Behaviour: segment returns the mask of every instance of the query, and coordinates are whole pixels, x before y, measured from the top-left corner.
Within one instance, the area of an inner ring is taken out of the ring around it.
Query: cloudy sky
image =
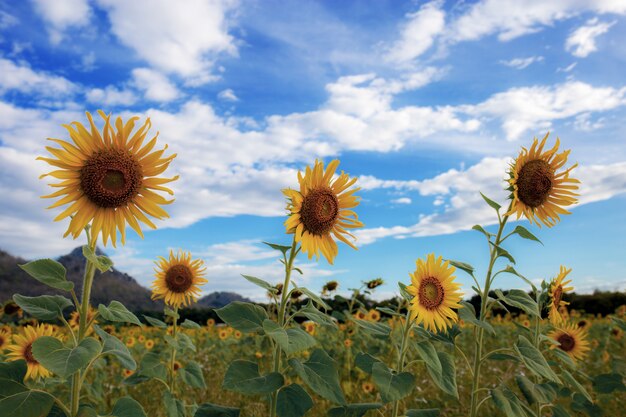
[[[626,289],[626,41],[626,0],[361,1],[189,0],[183,3],[164,0],[33,0],[20,2],[0,0],[0,249],[27,258],[62,255],[83,242],[61,238],[68,223],[51,221],[59,211],[45,209],[46,182],[37,178],[49,167],[34,158],[45,153],[46,137],[67,138],[61,124],[86,120],[83,112],[101,109],[121,116],[151,116],[153,129],[177,156],[168,172],[182,176],[173,186],[177,200],[169,209],[171,216],[143,239],[133,235],[125,247],[106,248],[118,267],[149,286],[154,258],[173,248],[184,248],[207,261],[209,282],[204,291],[231,290],[261,300],[263,295],[238,275],[244,273],[278,283],[283,275],[275,254],[259,242],[291,243],[284,231],[285,202],[280,189],[297,186],[296,172],[316,159],[341,159],[340,169],[360,178],[362,204],[357,211],[366,227],[359,232],[359,251],[342,246],[334,266],[300,259],[305,274],[299,282],[317,291],[328,279],[337,279],[344,290],[377,276],[387,280],[378,297],[389,296],[415,267],[415,260],[431,252],[473,264],[483,276],[487,254],[482,235],[470,230],[473,224],[494,225],[493,211],[480,200],[479,190],[504,204],[503,179],[510,160],[535,137],[551,132],[550,144],[558,136],[579,166],[574,172],[583,182],[580,204],[553,229],[529,227],[545,245],[513,240],[508,247],[518,260],[518,270],[533,279],[553,277],[561,264],[570,266],[577,290]],[[524,287],[513,278],[502,277],[499,287]],[[471,280],[458,274],[467,291]]]

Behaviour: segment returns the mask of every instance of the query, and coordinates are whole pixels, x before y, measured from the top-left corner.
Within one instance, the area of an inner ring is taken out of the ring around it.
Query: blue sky
[[[299,282],[318,291],[326,280],[337,279],[344,290],[379,276],[386,280],[377,297],[389,297],[414,268],[416,259],[432,252],[475,265],[483,276],[487,249],[480,234],[469,230],[475,223],[494,226],[493,212],[480,200],[479,190],[504,203],[503,180],[509,161],[535,137],[551,131],[550,144],[558,136],[579,166],[574,172],[583,182],[580,204],[553,229],[540,228],[521,222],[541,238],[545,246],[512,240],[509,247],[518,260],[518,270],[532,279],[552,278],[561,264],[574,268],[571,275],[578,290],[626,289],[626,128],[623,122],[626,115],[626,2],[622,0],[560,0],[550,1],[488,0],[469,2],[330,1],[324,2],[223,0],[178,2],[147,0],[36,0],[20,2],[0,0],[0,189],[4,197],[0,209],[0,249],[28,258],[61,255],[83,242],[61,238],[67,224],[51,222],[57,212],[45,209],[46,183],[36,178],[49,168],[34,159],[45,152],[46,137],[66,137],[61,124],[77,120],[85,123],[84,111],[104,110],[117,115],[151,117],[154,132],[178,154],[169,171],[182,176],[175,184],[176,201],[169,209],[171,216],[143,240],[132,234],[126,247],[106,248],[118,267],[148,286],[152,280],[152,261],[172,248],[184,248],[207,261],[209,282],[204,291],[233,290],[258,300],[265,296],[238,275],[245,272],[278,283],[283,275],[274,253],[259,242],[290,243],[284,232],[284,200],[280,189],[296,185],[296,171],[317,159],[341,158],[340,168],[360,179],[362,201],[358,213],[366,228],[358,232],[360,251],[342,246],[334,266],[300,258],[305,274]],[[499,287],[525,287],[513,278],[503,277]],[[458,277],[468,292],[470,280],[460,273]]]

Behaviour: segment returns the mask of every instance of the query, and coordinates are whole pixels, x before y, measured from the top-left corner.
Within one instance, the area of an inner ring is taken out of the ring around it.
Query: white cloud
[[[132,106],[137,100],[136,94],[129,90],[121,90],[112,86],[108,86],[103,89],[97,88],[92,89],[86,92],[86,98],[88,102],[108,106]]]
[[[211,72],[214,61],[220,53],[235,54],[237,50],[234,39],[228,32],[230,24],[228,16],[238,3],[232,0],[187,0],[183,8],[179,3],[166,0],[98,0],[99,4],[107,10],[111,24],[111,30],[123,43],[136,51],[138,55],[152,66],[164,72],[175,73],[184,77],[188,83],[199,84],[216,79]]]
[[[3,74],[0,78],[0,94],[12,90],[31,94],[36,97],[50,97],[67,96],[72,94],[77,90],[77,86],[66,78],[50,74],[43,71],[35,71],[26,63],[21,62],[19,63],[6,59],[0,57],[0,74]]]
[[[417,12],[411,13],[406,15],[408,22],[405,23],[400,37],[388,51],[386,57],[390,62],[405,63],[410,62],[421,55],[432,46],[435,38],[443,31],[445,24],[445,11],[441,9],[442,4],[441,1],[433,1],[422,6]]]
[[[401,197],[390,201],[394,204],[403,204],[403,205],[407,204],[411,204],[412,202],[411,198],[405,197]]]
[[[222,100],[227,101],[235,102],[239,100],[232,89],[227,89],[220,91],[218,94],[218,98]]]
[[[168,78],[159,72],[148,68],[137,68],[132,71],[132,84],[145,92],[145,98],[152,101],[163,102],[171,101],[179,97],[180,93],[176,87],[168,80]]]
[[[597,18],[593,18],[586,22],[586,24],[572,32],[566,41],[565,46],[566,51],[570,52],[575,56],[581,58],[587,57],[591,53],[597,50],[596,42],[596,38],[608,31],[616,22],[599,22]]]
[[[37,13],[46,21],[51,43],[58,44],[62,40],[65,30],[70,27],[81,27],[86,26],[89,22],[91,14],[91,9],[87,0],[56,0],[52,1],[44,0],[33,0]]]
[[[18,19],[14,16],[4,11],[0,10],[0,30],[2,30],[16,25],[19,24],[19,19]]]
[[[553,1],[531,0],[483,0],[466,7],[466,11],[453,21],[446,35],[451,42],[474,40],[493,34],[497,34],[500,41],[507,41],[520,36],[537,32],[557,21],[567,19],[588,12],[622,14],[626,14],[626,3],[622,0],[563,0]]]
[[[543,56],[532,56],[525,58],[516,58],[506,61],[500,61],[501,64],[520,70],[525,68],[529,66],[534,63],[543,61]]]
[[[553,120],[564,119],[583,113],[606,111],[626,104],[626,87],[619,89],[608,87],[595,87],[579,81],[572,81],[548,87],[538,86],[513,88],[504,92],[494,94],[489,99],[475,106],[463,106],[469,114],[500,118],[508,139],[513,141],[529,130],[539,131],[549,129]]]
[[[490,225],[495,223],[493,209],[486,205],[478,192],[482,192],[490,198],[503,204],[508,196],[508,192],[504,188],[504,179],[510,158],[486,158],[466,170],[452,169],[430,179],[409,183],[404,187],[404,181],[395,181],[394,187],[418,190],[421,195],[436,195],[438,199],[446,198],[450,203],[444,210],[427,215],[421,215],[418,222],[409,226],[399,225],[388,227],[376,227],[357,230],[356,234],[360,245],[370,244],[380,239],[388,237],[401,238],[442,235],[470,229],[475,224]],[[575,169],[572,175],[581,180],[579,205],[605,200],[626,192],[626,161],[603,165],[585,165]],[[378,183],[384,188],[387,183],[383,181]],[[375,180],[370,178],[370,184]]]

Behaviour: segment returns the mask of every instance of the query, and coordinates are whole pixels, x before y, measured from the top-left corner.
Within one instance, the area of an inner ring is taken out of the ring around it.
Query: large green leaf
[[[458,398],[458,392],[456,380],[456,369],[452,356],[446,352],[442,351],[437,352],[432,344],[427,341],[422,341],[415,345],[418,352],[425,363],[429,374],[438,387],[445,392]]]
[[[126,369],[134,370],[138,367],[130,352],[124,343],[116,337],[107,333],[98,326],[94,325],[94,329],[103,342],[103,346],[101,355],[105,355],[110,354],[115,356]]]
[[[311,300],[328,311],[332,309],[324,300],[308,289],[304,287],[295,287],[299,290],[306,296]]]
[[[380,409],[383,405],[379,403],[363,403],[359,404],[349,404],[344,406],[331,408],[328,412],[327,417],[363,417],[368,411]]]
[[[358,352],[355,358],[355,365],[366,373],[371,374],[373,365],[378,362],[382,362],[368,353]]]
[[[58,262],[51,259],[40,259],[18,266],[35,279],[42,283],[54,288],[66,291],[69,291],[74,288],[74,284],[66,279],[66,270],[64,266]]]
[[[277,407],[276,409],[278,417],[302,417],[306,412],[312,408],[314,404],[311,398],[305,390],[298,384],[292,384],[279,389],[277,400]]]
[[[147,417],[140,403],[130,397],[121,397],[115,404],[110,415],[112,417]]]
[[[167,378],[167,369],[161,360],[159,355],[155,352],[149,352],[144,355],[141,361],[137,373],[132,375],[142,376],[146,377],[159,379],[165,382]]]
[[[501,207],[501,205],[487,197],[481,192],[480,193],[480,194],[487,204],[498,212]]]
[[[507,417],[527,417],[523,407],[519,400],[508,388],[504,387],[497,387],[491,391],[491,395],[494,403],[500,410],[504,412]]]
[[[191,361],[185,367],[179,370],[179,371],[184,382],[188,385],[195,388],[206,388],[206,385],[200,365],[196,362]]]
[[[409,395],[413,389],[415,384],[415,378],[413,374],[406,372],[394,373],[382,362],[373,363],[372,370],[372,378],[380,393],[383,403],[386,403],[399,400]]]
[[[495,290],[496,294],[500,300],[507,304],[521,309],[528,314],[532,316],[539,317],[540,315],[539,309],[537,304],[525,291],[516,289],[512,289],[505,295],[499,290]]]
[[[188,329],[201,329],[201,326],[197,323],[191,320],[187,319],[186,319],[179,325],[183,328]]]
[[[375,337],[380,338],[389,338],[391,331],[391,327],[385,323],[378,322],[374,322],[363,320],[357,319],[353,319],[354,322],[368,333]]]
[[[194,417],[239,417],[240,413],[240,409],[228,407],[206,403],[199,406],[194,415]]]
[[[543,404],[547,403],[551,401],[546,395],[545,391],[539,388],[542,388],[533,382],[527,377],[523,375],[517,375],[515,379],[520,390],[530,405],[537,403]]]
[[[550,367],[540,351],[536,348],[523,336],[519,336],[518,340],[514,347],[521,359],[529,370],[535,374],[543,377],[553,382],[560,383],[560,379],[558,377]]]
[[[592,384],[593,384],[594,391],[603,394],[607,394],[611,393],[615,391],[626,391],[626,387],[623,382],[623,376],[617,373],[608,373],[606,374],[601,374],[593,378]]]
[[[102,304],[99,305],[98,310],[101,316],[106,320],[114,322],[118,322],[131,323],[137,325],[141,327],[142,324],[137,317],[126,308],[123,304],[116,300],[110,302],[109,306],[107,307]]]
[[[278,289],[274,286],[263,280],[262,279],[247,275],[242,275],[243,277],[250,282],[272,293],[277,293]]]
[[[461,301],[462,308],[458,310],[459,317],[466,322],[468,322],[480,327],[486,330],[493,335],[497,334],[491,324],[485,321],[479,320],[476,316],[476,312],[473,305],[470,303],[465,301]]]
[[[149,324],[155,327],[160,328],[167,328],[167,324],[164,322],[158,319],[145,315],[143,316]]]
[[[289,344],[289,337],[287,333],[284,328],[274,321],[269,319],[265,319],[262,324],[263,329],[268,336],[284,350],[286,350]]]
[[[76,347],[70,347],[66,346],[58,339],[54,337],[43,336],[36,339],[32,346],[32,352],[36,360],[41,363],[44,367],[62,378],[67,378],[84,367],[101,352],[101,345],[97,340],[91,337],[83,339]]]
[[[593,402],[593,398],[591,396],[587,391],[574,377],[574,376],[565,369],[561,369],[561,375],[564,380],[569,386],[573,388],[585,397],[589,402]]]
[[[54,320],[62,316],[64,309],[73,305],[71,301],[63,296],[55,295],[45,295],[34,297],[23,296],[18,294],[15,294],[12,299],[27,313],[40,320]]]
[[[242,360],[236,360],[231,362],[228,369],[225,374],[222,386],[225,389],[250,395],[253,394],[267,394],[275,391],[284,385],[284,379],[281,373],[273,372],[263,376],[259,375],[258,363]]]
[[[215,310],[219,317],[230,326],[245,333],[259,332],[263,331],[263,320],[268,319],[267,312],[263,308],[255,304],[235,301],[222,308]]]
[[[310,356],[309,361],[302,363],[297,359],[293,358],[288,361],[290,365],[307,385],[312,390],[317,394],[328,400],[342,405],[346,403],[339,381],[338,370],[336,363],[326,352],[320,349],[315,349]]]
[[[299,352],[310,348],[316,345],[317,343],[316,339],[300,328],[291,328],[286,331],[288,338],[288,345],[285,350],[287,354],[291,354]]]
[[[0,417],[36,417],[47,416],[51,409],[54,403],[54,398],[48,393],[41,391],[36,391],[27,390],[4,396],[0,401]]]
[[[518,224],[511,234],[517,234],[521,237],[525,239],[532,240],[538,242],[542,244],[542,242],[534,235],[524,227]]]
[[[95,267],[102,273],[106,272],[113,267],[113,261],[105,255],[96,255],[93,249],[87,245],[82,246],[82,252],[84,257],[94,264]]]
[[[299,316],[305,316],[310,320],[318,324],[328,326],[337,327],[336,322],[330,317],[326,314],[318,310],[313,304],[311,300],[305,305],[299,309],[296,315]]]
[[[185,408],[184,410],[184,405],[181,400],[174,397],[175,396],[168,391],[165,391],[163,395],[163,399],[165,407],[166,415],[169,417],[186,417]]]

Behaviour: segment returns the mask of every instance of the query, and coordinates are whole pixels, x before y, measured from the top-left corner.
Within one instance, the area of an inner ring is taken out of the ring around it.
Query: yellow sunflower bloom
[[[92,322],[97,312],[93,307],[89,306],[86,324],[92,323],[86,331],[86,335],[91,335],[94,331],[92,325],[97,323],[97,321]],[[80,322],[80,313],[77,311],[73,311],[70,316],[68,323],[72,329],[72,330],[77,331],[79,330]]]
[[[558,348],[565,352],[574,360],[582,360],[590,349],[589,343],[587,339],[587,330],[572,324],[568,324],[549,333],[548,336],[560,344],[558,345],[551,345],[552,349]]]
[[[463,297],[460,291],[460,284],[454,282],[456,268],[449,265],[449,261],[444,262],[441,256],[436,259],[434,254],[429,254],[426,261],[418,258],[415,272],[410,274],[412,283],[407,287],[407,291],[413,296],[410,303],[410,319],[415,321],[418,325],[424,323],[424,328],[433,332],[444,331],[458,321],[458,314],[451,309],[462,307],[459,303]]]
[[[523,147],[518,157],[511,165],[509,182],[512,202],[510,211],[506,215],[510,216],[516,214],[518,220],[522,214],[531,222],[541,226],[539,221],[549,227],[554,226],[560,219],[559,215],[570,214],[563,206],[569,206],[577,202],[575,190],[578,190],[579,180],[569,176],[571,170],[575,168],[577,163],[565,170],[557,173],[557,171],[566,164],[570,149],[557,154],[560,143],[558,137],[553,148],[547,151],[543,150],[548,134],[540,142],[535,138],[529,151]]]
[[[550,299],[549,313],[548,314],[550,322],[554,325],[559,325],[565,322],[565,318],[561,313],[561,308],[566,308],[564,307],[570,303],[562,300],[563,294],[573,290],[575,288],[567,285],[571,283],[571,280],[564,281],[565,277],[573,270],[562,266],[560,266],[560,272],[553,280],[550,285],[549,293]]]
[[[167,145],[162,149],[153,152],[159,133],[144,145],[144,141],[151,125],[149,118],[136,132],[132,133],[138,117],[132,117],[125,124],[119,116],[112,127],[110,116],[98,110],[105,123],[102,132],[97,128],[90,113],[86,112],[91,128],[91,133],[79,121],[65,126],[73,142],[49,138],[62,148],[45,147],[55,158],[37,157],[58,169],[42,176],[51,176],[61,181],[50,185],[59,190],[42,198],[62,197],[48,208],[55,208],[63,205],[71,204],[53,220],[59,221],[69,216],[73,217],[64,236],[71,234],[76,239],[87,225],[91,224],[91,245],[95,245],[98,235],[102,235],[103,243],[106,247],[109,238],[115,247],[118,228],[121,235],[121,243],[125,243],[126,222],[143,238],[139,221],[156,230],[155,226],[146,214],[161,220],[170,216],[159,206],[173,203],[156,192],[160,191],[173,195],[172,190],[163,186],[179,177],[167,178],[156,177],[166,170],[176,154],[162,157]]]
[[[356,178],[350,178],[344,171],[333,181],[333,176],[339,164],[339,160],[332,160],[324,170],[324,163],[316,160],[313,168],[307,166],[305,174],[298,172],[298,179],[300,186],[300,190],[286,189],[282,191],[288,200],[287,209],[290,217],[285,221],[286,233],[295,234],[296,243],[301,243],[302,251],[308,254],[310,260],[314,255],[319,259],[320,251],[331,265],[338,252],[338,248],[333,236],[353,248],[358,249],[347,237],[357,239],[345,229],[352,229],[363,227],[356,213],[351,209],[359,205],[359,198],[353,194],[361,188],[348,189],[356,182]]]
[[[11,339],[11,331],[3,328],[4,329],[0,329],[0,355],[4,350],[9,344]]]
[[[32,345],[39,337],[46,336],[53,336],[53,326],[40,325],[36,326],[27,326],[23,328],[20,333],[13,336],[13,344],[8,346],[8,361],[26,360],[27,371],[24,379],[32,379],[45,378],[51,376],[51,372],[45,368],[34,358],[32,351]]]
[[[199,259],[192,260],[191,253],[180,251],[175,255],[173,251],[170,251],[169,260],[161,257],[159,262],[156,262],[158,269],[155,269],[156,275],[156,279],[153,283],[152,288],[152,299],[164,299],[167,304],[175,308],[189,305],[193,302],[195,302],[200,294],[199,286],[207,282],[203,277],[205,274],[206,268],[203,261]]]

